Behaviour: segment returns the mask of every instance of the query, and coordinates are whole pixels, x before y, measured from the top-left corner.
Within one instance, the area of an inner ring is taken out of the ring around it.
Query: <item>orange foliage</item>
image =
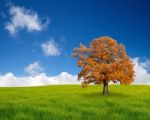
[[[77,58],[78,58],[77,65],[78,63],[78,66],[82,68],[82,69],[78,75],[78,79],[81,80],[82,80],[82,86],[85,87],[90,83],[101,84],[101,83],[113,81],[114,82],[119,81],[121,85],[122,84],[129,84],[133,82],[134,80],[134,75],[133,64],[132,62],[126,53],[125,48],[122,44],[118,44],[117,41],[116,41],[110,37],[105,36],[93,40],[90,44],[89,48],[88,48],[81,44],[80,45],[79,47],[74,49],[73,56]]]

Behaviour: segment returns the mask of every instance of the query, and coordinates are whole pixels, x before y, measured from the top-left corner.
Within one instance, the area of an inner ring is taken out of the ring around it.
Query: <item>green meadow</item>
[[[135,86],[131,85],[127,86],[115,85],[109,85],[109,96],[102,96],[102,86],[96,86],[92,85],[85,88],[81,88],[80,85],[51,85],[53,86],[33,87],[0,88],[0,120],[150,120],[150,86],[135,85]]]

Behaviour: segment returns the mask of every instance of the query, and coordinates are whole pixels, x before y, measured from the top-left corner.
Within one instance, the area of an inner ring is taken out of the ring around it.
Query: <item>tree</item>
[[[77,48],[74,49],[73,56],[77,58],[77,65],[82,68],[79,74],[78,75],[78,80],[81,80],[82,82],[82,87],[86,87],[87,85],[91,83],[98,84],[103,84],[103,95],[105,95],[109,94],[108,89],[108,83],[111,81],[115,83],[118,82],[120,82],[120,84],[131,84],[134,80],[134,71],[133,66],[134,66],[132,62],[126,53],[124,45],[120,44],[117,43],[117,41],[110,37],[105,36],[93,40],[90,44],[89,48],[88,48],[82,44]]]

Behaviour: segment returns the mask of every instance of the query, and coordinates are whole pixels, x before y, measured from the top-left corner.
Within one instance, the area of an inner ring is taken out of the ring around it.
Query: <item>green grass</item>
[[[0,120],[150,120],[150,86],[127,86],[113,85],[109,86],[109,90],[110,94],[109,96],[104,96],[101,94],[102,90],[102,86],[90,86],[86,88],[82,88],[78,85],[59,85],[57,86],[31,87],[17,88],[0,88]]]

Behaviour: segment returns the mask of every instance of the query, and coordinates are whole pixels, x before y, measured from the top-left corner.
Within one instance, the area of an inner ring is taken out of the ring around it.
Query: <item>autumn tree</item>
[[[79,74],[78,75],[78,80],[81,80],[82,82],[82,86],[85,87],[89,84],[91,83],[98,84],[103,84],[103,95],[105,95],[109,94],[108,89],[108,83],[111,81],[115,83],[115,82],[119,82],[121,84],[131,84],[134,80],[134,73],[133,64],[132,62],[126,53],[124,45],[120,44],[117,43],[117,41],[110,37],[105,36],[93,40],[90,44],[89,48],[88,48],[82,44],[77,48],[74,49],[73,56],[77,58],[77,65],[82,68]]]

